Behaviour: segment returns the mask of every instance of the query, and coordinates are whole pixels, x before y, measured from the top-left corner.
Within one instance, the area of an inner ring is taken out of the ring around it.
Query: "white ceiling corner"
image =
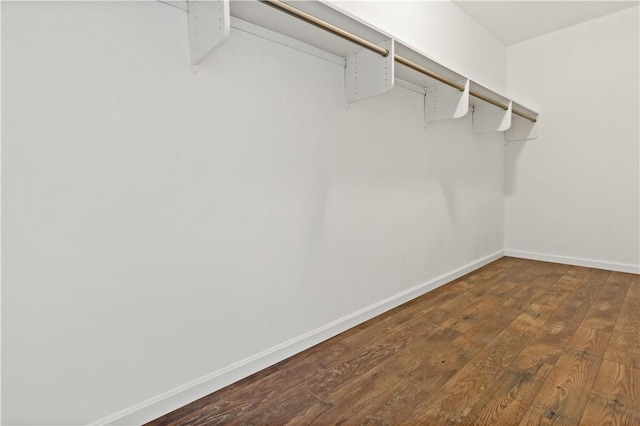
[[[640,4],[640,1],[519,1],[515,0],[507,1],[456,1],[452,2],[507,46],[604,16]]]

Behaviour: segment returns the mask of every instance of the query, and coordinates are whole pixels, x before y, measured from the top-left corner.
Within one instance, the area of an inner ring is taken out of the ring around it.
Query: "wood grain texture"
[[[409,419],[409,423],[417,424],[421,422],[425,424],[454,424],[466,422],[472,408],[469,403],[488,390],[499,379],[506,368],[520,351],[529,338],[509,330],[505,330],[481,352],[472,359],[446,382],[433,397],[426,401],[425,405],[415,410],[413,416]]]
[[[523,374],[527,373],[535,375],[536,378],[542,380],[546,378],[558,359],[562,352],[562,348],[549,343],[549,341],[532,339],[514,360],[510,367],[511,370]]]
[[[611,274],[611,271],[599,269],[594,269],[590,268],[587,275],[585,276],[585,280],[588,281],[602,282],[606,282]]]
[[[504,306],[524,311],[535,301],[547,291],[547,289],[554,285],[555,283],[560,277],[555,273],[549,277],[550,276],[545,276],[534,279],[530,285],[523,286],[518,292],[513,295],[509,302]]]
[[[389,425],[405,423],[407,418],[410,417],[415,407],[420,405],[431,396],[429,393],[409,382],[401,382],[394,386],[384,391],[373,400],[368,406],[353,414],[348,424],[361,425]]]
[[[574,334],[566,345],[578,352],[599,358],[602,358],[607,348],[611,333],[591,328],[581,325],[576,330]]]
[[[628,285],[630,283],[634,276],[634,274],[612,271],[609,276],[607,280],[607,282],[624,284]]]
[[[318,401],[304,386],[300,385],[289,390],[274,397],[262,405],[260,410],[255,410],[249,411],[235,419],[230,423],[248,426],[253,425],[262,425],[281,424],[285,423],[293,416],[300,411],[300,407],[311,407]],[[205,426],[211,424],[207,421],[195,424],[192,426]]]
[[[628,297],[640,298],[640,280],[638,279],[639,275],[633,275],[630,281],[627,296]]]
[[[604,284],[602,281],[588,281],[585,279],[560,306],[535,336],[534,341],[545,341],[556,346],[563,347],[572,336],[587,312],[590,308],[591,304]]]
[[[521,424],[536,424],[544,421],[551,420],[573,424],[577,424],[582,416],[582,412],[589,398],[591,388],[595,379],[598,365],[597,361],[586,354],[572,351],[565,351],[560,356],[557,362],[547,378],[526,414]]]
[[[627,426],[633,426],[640,425],[640,412],[623,407],[616,403],[600,397],[592,393],[585,409],[580,424],[585,425]]]
[[[637,275],[505,257],[270,367],[149,423],[154,426],[322,424],[375,425],[409,424],[414,425],[459,424],[496,425],[535,424],[640,425],[640,282]]]
[[[419,362],[415,365],[415,356],[413,353],[407,354],[407,358],[413,358],[413,368],[404,375],[404,377],[421,389],[426,391],[431,394],[435,392],[455,374],[467,364],[483,347],[467,339],[463,336],[459,336],[443,344],[429,345],[429,348],[424,351]]]
[[[385,368],[385,363],[382,363],[360,377],[349,381],[332,393],[324,398],[318,403],[309,408],[303,407],[302,412],[295,416],[290,417],[286,420],[293,424],[338,424],[348,422],[354,414],[365,409],[376,400],[379,395],[396,386],[400,382],[401,378]]]
[[[612,331],[615,325],[616,320],[628,289],[628,283],[613,283],[607,282],[601,289],[582,322],[583,326],[597,329],[605,331]]]
[[[485,345],[489,343],[504,330],[506,324],[510,323],[519,316],[519,311],[510,308],[506,308],[502,305],[493,310],[490,314],[484,317],[481,321],[477,321],[472,324],[464,334],[469,340]]]
[[[619,314],[611,337],[605,353],[605,358],[611,360],[621,363],[634,368],[640,368],[640,298],[630,297],[626,297]]]
[[[442,323],[443,326],[462,332],[468,331],[474,323],[481,322],[488,315],[504,302],[501,297],[488,295],[477,299],[472,303],[461,310]]]
[[[603,360],[593,387],[592,393],[607,400],[610,403],[626,409],[637,410],[640,406],[640,370],[633,368],[608,360]]]
[[[509,368],[496,384],[485,393],[481,395],[479,399],[473,406],[472,413],[467,420],[468,424],[485,425],[500,425],[509,426],[518,423],[524,416],[533,399],[534,399],[543,383],[541,380],[537,380],[535,375],[528,372],[514,371]]]
[[[362,351],[358,352],[355,356],[334,367],[327,371],[319,372],[305,382],[305,387],[320,400],[326,399],[330,395],[349,383],[349,381],[356,380],[379,363],[387,359],[397,352],[402,348],[403,343],[398,343],[394,344],[374,344],[367,347]]]
[[[511,325],[511,327],[526,335],[534,336],[544,325],[548,320],[579,285],[582,280],[570,277],[561,277],[550,287],[543,293],[521,313]]]

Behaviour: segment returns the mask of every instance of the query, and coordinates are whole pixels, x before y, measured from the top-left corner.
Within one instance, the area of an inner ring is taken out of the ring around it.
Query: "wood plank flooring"
[[[147,425],[302,425],[306,424],[385,425],[400,424],[423,425],[455,424],[476,425],[537,425],[541,424],[582,425],[640,425],[640,283],[638,275],[504,257],[480,269],[260,372],[153,421]]]

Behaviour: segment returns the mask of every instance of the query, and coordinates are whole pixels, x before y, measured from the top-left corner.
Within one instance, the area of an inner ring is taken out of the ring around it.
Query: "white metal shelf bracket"
[[[389,54],[384,57],[377,53],[364,49],[347,57],[346,60],[345,79],[346,85],[346,98],[348,103],[368,98],[389,92],[393,88],[394,82],[394,44],[393,39],[388,39],[378,45],[388,50]]]
[[[530,140],[538,138],[539,133],[539,119],[535,122],[516,116],[514,116],[511,127],[505,132],[505,141],[511,141]]]
[[[495,106],[488,103],[483,102],[474,106],[473,110],[472,123],[473,133],[480,133],[505,131],[510,128],[512,119],[512,101],[509,101],[507,110]]]
[[[189,0],[187,4],[188,8],[188,25],[191,65],[196,66],[208,55],[219,46],[228,38],[230,31],[230,17],[229,0]]]
[[[464,90],[461,91],[446,84],[439,84],[425,88],[424,109],[424,115],[425,125],[431,122],[459,118],[467,114],[469,107],[469,79],[459,82],[464,85]]]

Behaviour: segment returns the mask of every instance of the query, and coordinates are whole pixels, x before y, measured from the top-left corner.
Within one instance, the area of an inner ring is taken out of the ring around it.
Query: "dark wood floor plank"
[[[428,316],[433,324],[435,324],[439,325],[446,321],[447,320],[453,315],[451,312],[440,309],[435,309],[437,310],[431,311],[428,315]]]
[[[568,341],[572,336],[584,317],[598,293],[604,284],[602,281],[588,281],[585,279],[560,306],[535,336],[533,342],[545,341],[546,343],[560,347],[564,347]]]
[[[515,322],[511,324],[511,327],[526,335],[533,336],[541,329],[551,316],[557,310],[579,285],[582,280],[564,276],[559,279],[540,296],[536,301],[532,303],[517,317]]]
[[[239,418],[249,413],[255,413],[265,409],[265,407],[270,407],[276,399],[280,397],[284,383],[290,382],[287,380],[282,381],[283,377],[279,375],[278,380],[273,380],[273,376],[267,383],[258,382],[234,392],[218,401],[212,402],[188,415],[169,423],[160,423],[176,426],[220,425],[233,423]],[[315,402],[306,391],[302,393],[302,389],[298,386],[298,390],[297,397],[305,397],[307,403]]]
[[[470,290],[474,285],[464,280],[459,280],[449,285],[440,287],[437,289],[407,303],[383,315],[391,316],[400,321],[404,320],[408,318],[412,318],[416,315],[421,315],[439,307],[444,303]]]
[[[539,276],[553,276],[557,275],[556,270],[558,264],[549,262],[539,261],[533,261],[527,269],[528,272],[533,272]]]
[[[607,280],[607,282],[618,283],[627,285],[630,284],[634,276],[634,274],[612,271],[609,276]]]
[[[571,268],[571,266],[566,264],[557,264],[555,267],[554,272],[559,273],[562,275],[565,275]]]
[[[482,344],[487,344],[493,340],[499,334],[503,331],[506,325],[512,323],[518,316],[521,313],[515,309],[504,307],[504,304],[495,309],[488,315],[483,318],[479,321],[474,321],[469,328],[465,331],[464,336],[474,342]]]
[[[587,425],[626,426],[635,426],[640,425],[640,412],[627,409],[614,402],[598,396],[592,393],[584,410],[580,425]]]
[[[236,383],[147,424],[168,426],[312,424],[426,425],[445,424],[511,425],[516,424],[607,424],[640,425],[640,283],[638,275],[505,257]]]
[[[414,363],[411,369],[402,374],[402,378],[409,381],[430,394],[435,392],[454,375],[473,359],[481,351],[483,347],[467,339],[463,336],[458,336],[445,344],[431,345],[420,352],[422,355],[418,363]],[[415,354],[409,354],[409,356],[415,358]]]
[[[582,322],[583,326],[597,329],[605,331],[612,331],[614,327],[620,308],[625,298],[628,289],[629,283],[625,283],[607,282],[601,289]]]
[[[384,334],[376,339],[370,340],[366,343],[375,342],[366,346],[353,350],[351,356],[338,364],[334,364],[333,368],[329,368],[319,371],[304,383],[305,387],[320,400],[324,400],[351,381],[356,380],[368,371],[387,359],[400,353],[409,346],[424,345],[439,338],[439,332],[446,336],[445,343],[449,340],[456,331],[444,329],[431,323],[428,317],[421,317],[392,333]]]
[[[531,405],[519,425],[522,426],[540,426],[544,425],[565,426],[575,426],[579,424],[573,418],[566,417],[551,409],[534,405]]]
[[[575,266],[570,266],[563,276],[565,277],[569,277],[578,279],[580,281],[584,280],[588,274],[590,270],[590,268]]]
[[[627,297],[640,298],[640,284],[637,279],[632,279],[629,285],[629,288],[627,293]]]
[[[387,317],[381,321],[373,322],[367,326],[362,328],[357,332],[351,333],[342,339],[343,344],[355,349],[368,345],[380,339],[381,336],[387,337],[399,331],[404,327],[411,326],[411,323],[422,320],[424,318],[422,314],[411,317],[403,317],[397,321],[396,321],[394,317]],[[428,311],[423,313],[428,315]]]
[[[320,400],[324,400],[331,394],[352,380],[356,380],[360,376],[364,374],[381,362],[387,359],[402,349],[406,343],[398,342],[396,343],[380,343],[371,345],[339,365],[327,371],[318,372],[303,384],[310,392]]]
[[[483,425],[499,425],[510,426],[519,423],[524,416],[543,383],[542,380],[537,380],[535,374],[518,372],[507,369],[498,382],[487,392],[481,395],[480,399],[473,405],[471,414],[464,422],[468,424]]]
[[[321,368],[325,368],[332,363],[344,358],[354,351],[344,343],[343,339],[335,337],[312,347],[300,353],[286,359],[274,365],[280,370],[287,370],[296,372],[296,374],[309,370]]]
[[[607,348],[607,345],[612,333],[594,329],[581,325],[576,330],[566,346],[573,349],[577,352],[584,353],[597,358],[602,358]]]
[[[585,406],[589,398],[591,388],[596,377],[598,362],[590,356],[572,351],[564,351],[542,386],[521,424],[534,424],[545,421],[552,420],[556,423],[578,424]]]
[[[626,297],[621,308],[617,321],[605,353],[605,358],[628,366],[634,368],[640,368],[640,298]]]
[[[447,310],[454,313],[485,296],[489,295],[507,298],[520,291],[531,283],[537,276],[528,272],[516,270],[516,272],[511,270],[501,272],[485,280],[474,280],[475,274],[470,275],[467,279],[475,285],[460,300],[452,301],[439,306],[440,309]]]
[[[552,286],[560,279],[560,276],[554,273],[551,277],[541,277],[534,279],[532,283],[523,287],[520,291],[513,295],[510,301],[504,306],[524,311],[539,298]]]
[[[190,419],[201,415],[205,416],[213,412],[217,408],[214,408],[216,403],[229,397],[236,390],[241,389],[261,380],[279,371],[277,367],[274,365],[228,386],[215,393],[210,394],[187,405],[171,412],[162,417],[147,423],[146,426],[175,425],[179,425],[186,424]]]
[[[555,365],[563,350],[563,348],[544,341],[536,341],[533,339],[527,345],[515,358],[509,369],[519,374],[533,374],[538,380],[544,380]]]
[[[478,299],[443,322],[442,326],[453,329],[460,332],[468,331],[473,325],[475,323],[482,322],[483,318],[492,313],[496,308],[504,303],[504,300],[500,297],[489,295]]]
[[[386,363],[381,363],[364,374],[349,381],[311,407],[302,407],[298,415],[289,417],[290,424],[337,424],[348,422],[354,414],[368,407],[378,397],[389,389],[394,387],[400,382],[401,378],[384,368]]]
[[[312,395],[301,385],[300,385],[276,396],[255,410],[246,413],[228,422],[227,424],[250,426],[255,425],[269,425],[284,424],[297,413],[303,410],[307,410],[317,403],[317,399]],[[203,421],[189,426],[207,426],[213,424],[207,421]]]
[[[455,374],[421,407],[417,408],[413,415],[407,422],[414,424],[431,424],[460,423],[464,422],[471,411],[469,401],[473,401],[480,394],[487,391],[500,377],[507,367],[528,341],[528,337],[523,336],[511,330],[505,330],[481,352]]]
[[[484,282],[482,285],[478,284],[464,293],[457,295],[453,298],[440,304],[436,308],[454,314],[459,312],[481,299],[486,295],[490,293],[493,286]]]
[[[548,320],[552,313],[553,312],[544,312],[538,313],[522,312],[516,318],[511,326],[520,333],[529,336],[535,336]]]
[[[387,365],[388,369],[393,371],[396,375],[408,382],[414,382],[420,378],[421,371],[429,367],[432,362],[433,358],[437,357],[440,352],[444,351],[454,342],[458,339],[458,333],[449,329],[438,327],[436,331],[423,341],[415,341],[407,347],[394,358],[394,362]]]
[[[400,382],[395,386],[390,388],[372,401],[369,405],[353,415],[347,424],[360,425],[375,425],[384,426],[405,423],[406,419],[411,416],[414,409],[430,397],[429,393],[409,382]]]
[[[362,342],[370,343],[369,338],[376,335],[385,334],[390,330],[392,331],[400,328],[405,324],[415,320],[424,315],[428,315],[432,310],[470,290],[473,285],[462,278],[438,288],[389,311],[375,317],[341,334],[341,338],[345,342],[349,341],[352,347],[360,347]]]
[[[551,305],[557,309],[580,285],[583,279],[566,276],[562,276],[538,299],[534,302],[539,305]]]
[[[271,373],[245,383],[240,386],[236,384],[221,390],[191,404],[189,410],[180,409],[168,416],[171,421],[156,424],[171,425],[192,425],[204,423],[209,425],[226,424],[250,411],[255,410],[281,393],[283,388],[289,389],[322,372],[333,366],[333,363],[341,360],[349,355],[351,351],[338,339],[332,339],[280,363],[275,366]]]
[[[587,281],[606,282],[611,274],[611,271],[607,270],[597,269],[590,268],[588,273],[585,278],[586,282]]]
[[[605,359],[602,362],[595,382],[593,386],[592,393],[606,400],[610,403],[628,409],[636,410],[640,412],[640,370],[633,368],[611,361]]]

